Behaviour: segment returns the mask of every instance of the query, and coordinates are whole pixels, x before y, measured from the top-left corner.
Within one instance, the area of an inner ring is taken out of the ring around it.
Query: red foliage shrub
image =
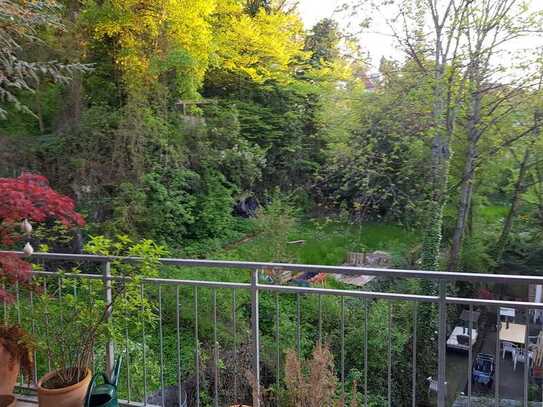
[[[481,288],[480,287],[478,294],[478,298],[484,299],[487,300],[493,300],[495,299],[495,295],[487,288],[483,288],[485,287]]]
[[[11,245],[18,241],[22,236],[16,232],[19,223],[25,219],[36,222],[42,222],[53,218],[63,223],[65,227],[83,226],[85,222],[82,216],[75,211],[75,204],[72,199],[58,193],[51,188],[46,177],[31,173],[24,173],[16,178],[0,178],[0,245]],[[18,282],[23,283],[27,282],[30,276],[31,264],[13,255],[0,254],[0,281],[10,283]],[[12,300],[10,294],[0,288],[0,302]]]

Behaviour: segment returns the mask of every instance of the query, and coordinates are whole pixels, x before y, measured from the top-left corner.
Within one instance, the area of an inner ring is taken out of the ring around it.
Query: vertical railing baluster
[[[341,393],[342,401],[345,402],[345,300],[344,296],[341,296],[340,310],[340,314],[341,322],[340,320],[341,348]]]
[[[413,328],[412,365],[412,407],[416,407],[416,398],[417,376],[417,332],[418,318],[417,314],[418,310],[418,303],[416,301],[413,308]]]
[[[129,338],[128,319],[128,310],[125,306],[124,324],[125,326],[125,349],[127,372],[126,376],[127,390],[127,400],[130,404],[131,398],[131,381],[130,362],[131,364],[130,355],[130,342]],[[124,295],[124,301],[126,307],[127,301],[127,292],[125,288]]]
[[[496,357],[495,355],[496,367],[496,378],[494,386],[495,388],[495,403],[496,407],[500,407],[500,363],[500,339],[499,339],[501,327],[500,307],[498,306],[496,310],[497,323],[496,324],[496,342],[495,347],[496,347],[495,351]]]
[[[50,337],[49,332],[49,316],[47,302],[48,304],[47,293],[47,277],[44,277],[44,288],[45,304],[44,308],[45,316],[45,320],[46,340],[47,356],[48,372],[52,371],[51,366],[51,350],[49,340]]]
[[[438,346],[438,407],[445,407],[446,403],[446,391],[447,393],[446,384],[446,333],[447,311],[446,297],[447,285],[446,281],[439,281],[439,307],[438,311],[439,315]]]
[[[78,293],[77,292],[77,288],[76,288],[79,281],[78,279],[72,279],[70,280],[73,285],[72,287],[73,287],[72,293],[75,301],[77,302]]]
[[[103,265],[103,277],[105,292],[104,292],[107,310],[106,316],[106,320],[108,324],[112,323],[112,293],[111,268],[111,263],[107,260]],[[114,345],[112,339],[108,338],[106,345],[106,368],[108,376],[112,374],[115,361],[114,360]]]
[[[529,312],[531,310],[525,309],[526,323],[526,328],[524,342],[524,379],[523,384],[524,404],[523,402],[524,407],[528,407],[528,384],[529,378],[528,371],[529,373],[528,367],[529,369],[530,360],[528,352],[529,352],[528,340],[530,328],[530,321]]]
[[[364,407],[368,407],[368,373],[367,375],[368,369],[368,319],[369,315],[368,304],[368,300],[364,299],[365,318],[364,319]]]
[[[195,342],[195,356],[196,378],[196,403],[197,407],[201,406],[200,405],[200,360],[199,349],[198,324],[198,287],[194,285],[194,312],[195,324],[194,328]]]
[[[470,317],[469,315],[468,330],[469,341],[468,358],[468,406],[466,407],[471,407],[472,385],[472,363],[473,365],[472,358],[473,358],[472,353],[472,347],[473,345],[472,340],[473,320],[472,322],[473,316],[473,305],[470,304],[469,309]],[[499,331],[498,334],[499,336]]]
[[[93,303],[95,302],[94,297],[93,280],[89,278],[88,285],[88,286],[89,307],[93,308],[95,304]],[[96,352],[97,351],[93,350],[92,355],[92,371],[96,373]]]
[[[392,405],[392,304],[390,301],[388,304],[388,327],[387,338],[388,344],[387,349],[388,347],[387,370],[388,368],[387,375],[387,384],[388,382],[387,394],[388,406],[391,407]]]
[[[163,324],[162,301],[162,286],[160,283],[158,286],[159,312],[159,344],[160,348],[159,352],[160,362],[160,373],[161,395],[161,406],[165,407],[164,379],[164,366],[163,343]]]
[[[59,275],[57,279],[58,300],[59,308],[59,315],[58,315],[61,326],[64,325],[64,308],[62,303],[63,301],[62,288],[63,290],[63,284],[61,275]],[[64,348],[65,345],[61,342],[62,351],[61,354],[63,358],[68,358],[68,360],[63,360],[62,364],[65,365],[70,363],[75,358],[75,354],[70,354],[70,348]]]
[[[233,299],[232,310],[233,332],[234,359],[235,371],[238,371],[238,364],[237,341],[237,292],[234,287],[232,295]],[[238,394],[238,386],[237,375],[234,375],[234,401],[237,402]]]
[[[140,286],[141,304],[141,318],[142,328],[142,347],[143,369],[143,381],[144,387],[143,391],[144,399],[144,405],[147,405],[147,375],[146,344],[145,317],[145,293],[144,282],[142,281]]]
[[[252,323],[251,330],[252,328],[253,358],[254,380],[253,399],[253,407],[260,407],[260,359],[259,316],[259,299],[258,276],[258,270],[254,269],[251,273],[251,313]]]
[[[74,280],[73,283],[73,295],[76,299],[77,297],[77,286],[78,280]]]
[[[74,299],[76,302],[77,304],[77,299],[78,295],[77,291],[77,287],[79,280],[77,279],[72,279],[71,281],[73,289],[72,292]]]
[[[36,338],[36,328],[35,324],[34,305],[33,292],[31,288],[30,293],[30,307],[31,329],[31,334],[33,338]],[[38,379],[37,376],[38,376],[37,367],[38,363],[37,362],[37,353],[36,348],[34,348],[33,353],[33,358],[34,362],[33,369],[33,383],[36,384]]]
[[[4,325],[7,325],[8,323],[8,317],[7,304],[4,300],[3,303],[3,317]],[[6,289],[5,283],[2,283],[2,290],[5,291]]]
[[[275,331],[276,353],[276,389],[277,393],[276,402],[276,406],[279,406],[279,401],[280,379],[280,325],[280,321],[279,316],[280,318],[279,303],[279,293],[275,292]]]
[[[322,346],[322,296],[320,293],[318,296],[318,341],[320,346]]]
[[[17,318],[17,322],[20,327],[21,324],[21,316],[20,305],[21,307],[20,300],[20,294],[19,283],[17,280],[15,284],[16,292],[16,308]]]
[[[302,357],[301,350],[301,312],[300,295],[298,292],[296,295],[296,345],[298,357],[300,358]]]
[[[181,405],[182,399],[181,400],[182,394],[181,371],[180,369],[181,359],[181,354],[180,347],[181,349],[180,336],[180,299],[179,295],[180,288],[178,284],[176,287],[176,368],[177,382],[178,404]]]
[[[15,284],[16,290],[16,300],[15,298],[16,304],[16,309],[17,323],[20,327],[21,325],[21,318],[20,305],[21,307],[20,300],[20,296],[19,283],[17,280]],[[19,381],[20,385],[22,385],[24,381],[23,374],[19,372]]]
[[[217,293],[215,287],[212,291],[213,319],[213,336],[214,340],[213,351],[214,385],[213,391],[214,401],[214,406],[217,407],[219,406],[218,391],[219,378],[218,369],[218,348],[217,325]]]

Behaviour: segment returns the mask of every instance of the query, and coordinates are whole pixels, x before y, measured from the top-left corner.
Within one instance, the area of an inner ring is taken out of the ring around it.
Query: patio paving
[[[501,353],[498,357],[500,358],[500,385],[499,390],[500,398],[519,401],[523,400],[524,382],[524,364],[522,363],[517,364],[516,370],[513,370],[513,362],[510,354],[506,354],[505,359],[501,359]],[[496,350],[496,331],[492,332],[487,332],[487,335],[485,336],[481,352],[488,353],[494,355]],[[473,395],[494,395],[494,387],[491,389],[486,389],[479,386],[473,386]],[[465,393],[467,393],[467,384],[466,386]]]

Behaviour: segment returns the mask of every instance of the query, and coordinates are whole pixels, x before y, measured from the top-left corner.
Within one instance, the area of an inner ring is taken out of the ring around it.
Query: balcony
[[[543,304],[528,299],[529,286],[543,285],[543,276],[477,274],[371,268],[181,259],[160,259],[161,275],[183,276],[185,270],[201,270],[201,280],[160,277],[140,279],[138,296],[151,305],[153,324],[147,324],[143,316],[137,326],[123,326],[128,319],[113,307],[106,320],[120,329],[123,334],[96,346],[92,363],[93,371],[112,371],[116,356],[123,355],[119,386],[121,405],[196,406],[227,406],[242,403],[256,405],[289,405],[281,395],[284,388],[284,349],[291,348],[299,355],[308,356],[315,344],[328,343],[334,356],[338,396],[349,395],[356,386],[361,405],[408,406],[529,406],[542,405],[541,352],[538,336],[542,327],[540,316]],[[42,269],[34,272],[34,280],[45,294],[58,301],[82,297],[92,307],[113,301],[117,287],[125,278],[110,274],[110,266],[114,261],[138,266],[141,259],[47,253],[38,253],[31,258]],[[265,279],[262,271],[270,269],[314,273],[375,276],[377,283],[364,290],[318,286],[279,285]],[[64,315],[36,315],[36,295],[16,286],[13,293],[17,302],[3,307],[4,323],[18,323],[35,335],[40,321],[47,321],[43,326],[62,323],[70,314],[69,306],[64,307]],[[500,287],[517,287],[521,298],[511,300],[464,297],[454,294],[459,287],[491,287],[493,292],[500,292]],[[52,367],[50,351],[35,354],[34,382]],[[34,403],[33,388],[21,381],[18,391],[21,402]],[[410,292],[408,282],[414,279],[426,281],[430,295]],[[477,367],[490,357],[493,367],[487,377]],[[405,281],[405,290],[400,291],[390,282]],[[517,356],[529,354],[527,364]],[[56,338],[51,337],[47,346],[55,346]],[[373,319],[378,308],[382,321]],[[76,267],[79,273],[62,272]]]

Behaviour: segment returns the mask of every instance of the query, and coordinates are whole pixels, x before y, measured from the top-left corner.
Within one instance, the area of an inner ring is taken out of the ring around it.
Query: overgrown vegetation
[[[274,0],[179,0],[34,1],[0,0],[0,177],[0,185],[20,185],[15,195],[0,194],[0,232],[13,228],[25,201],[20,194],[37,192],[19,174],[27,170],[46,176],[54,190],[74,198],[87,223],[83,230],[69,231],[52,216],[33,217],[35,249],[46,251],[81,251],[89,240],[95,253],[118,249],[122,254],[132,242],[147,241],[142,253],[157,258],[165,247],[172,256],[338,265],[344,262],[348,252],[383,250],[392,254],[394,266],[473,272],[542,273],[543,169],[541,132],[543,67],[541,49],[517,52],[513,45],[543,30],[543,12],[535,0],[530,7],[514,0],[449,0],[351,1],[335,15],[350,21],[358,16],[363,29],[377,12],[402,17],[390,20],[393,35],[405,55],[397,60],[383,58],[377,70],[369,66],[359,44],[329,18],[306,30],[294,2]],[[394,393],[394,405],[407,405],[412,385],[407,382],[413,311],[410,305],[324,299],[323,328],[333,355],[340,354],[340,313],[346,314],[346,393],[361,391],[363,362],[358,355],[367,304],[371,349],[369,384],[370,402],[383,403],[388,318],[396,328],[392,341],[398,387]],[[261,295],[263,361],[267,390],[279,398],[283,368],[276,366],[274,317],[277,308],[282,316],[280,327],[280,361],[296,336],[297,297]],[[234,310],[231,293],[217,292],[220,346],[232,348],[231,317],[239,317],[239,332],[247,332],[248,298],[241,292]],[[319,338],[317,298],[301,298],[301,358],[309,356]],[[181,376],[190,381],[194,370],[194,314],[181,314]],[[160,268],[161,276],[245,282],[248,276],[237,270],[177,269]],[[130,332],[128,341],[117,331],[116,338],[137,358],[157,359],[158,338]],[[434,374],[433,323],[420,327],[420,378]],[[181,289],[181,309],[191,309],[196,294],[207,317],[214,300],[212,291]],[[407,281],[377,281],[379,287],[429,295],[435,286]],[[6,282],[16,266],[28,272],[27,264],[13,257],[0,257],[0,281]],[[211,347],[202,346],[203,397],[209,396]],[[174,319],[163,326],[166,353],[174,355],[177,345]],[[200,318],[200,336],[209,343],[214,334],[210,318]],[[175,314],[175,292],[164,289],[164,313]],[[149,386],[156,390],[158,367],[149,362]],[[167,384],[175,384],[177,371],[171,364],[163,373]],[[63,200],[50,214],[75,209],[69,200]],[[433,308],[422,309],[419,317],[432,322]],[[424,404],[427,387],[422,378],[417,388]],[[222,366],[221,377],[227,384],[233,375]],[[145,372],[137,371],[131,380],[142,382]],[[159,292],[149,291],[151,309]],[[14,248],[12,240],[0,242],[3,248]],[[0,298],[14,295],[0,287]],[[329,286],[344,287],[337,281],[326,281]],[[251,384],[245,379],[243,391],[248,392]],[[236,358],[225,354],[225,363]]]

